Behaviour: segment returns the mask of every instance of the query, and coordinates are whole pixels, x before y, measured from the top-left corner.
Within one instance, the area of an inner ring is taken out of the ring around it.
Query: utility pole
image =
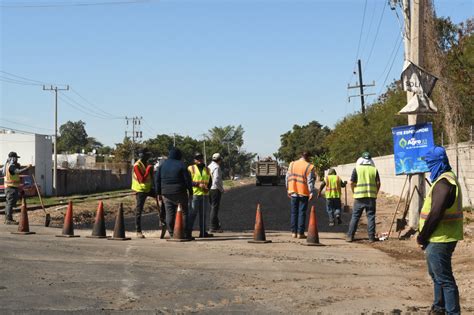
[[[362,70],[361,61],[359,58],[358,63],[358,71],[359,81],[356,85],[350,86],[352,85],[348,84],[348,89],[359,88],[360,92],[360,94],[359,95],[355,95],[349,96],[348,101],[350,102],[351,97],[360,97],[361,101],[361,111],[365,118],[365,96],[375,95],[375,93],[365,94],[364,93],[364,87],[370,87],[375,86],[375,81],[371,84],[364,85],[363,83]]]
[[[125,117],[127,127],[130,123],[132,127],[131,136],[132,141],[131,160],[132,164],[134,164],[135,160],[135,152],[136,142],[140,140],[143,137],[141,129],[141,122],[143,119],[143,117],[135,116],[133,117]],[[125,137],[129,137],[129,131],[125,130]]]
[[[402,7],[405,23],[405,48],[409,48],[405,53],[405,58],[409,61],[422,68],[424,63],[423,57],[424,53],[424,31],[423,20],[426,0],[403,0]],[[409,210],[409,227],[414,230],[417,230],[419,221],[419,212],[423,205],[423,197],[416,194],[413,195]],[[425,174],[414,174],[410,178],[409,189],[412,190],[414,186],[418,187],[421,194],[425,195]],[[415,114],[411,115],[408,115],[408,125],[414,125],[422,123],[426,121],[424,117],[420,115]],[[415,95],[411,92],[407,92],[407,103]]]
[[[69,85],[66,86],[66,88],[59,88],[56,86],[51,85],[48,87],[45,86],[47,85],[43,85],[43,90],[46,91],[54,91],[55,93],[55,124],[54,131],[55,129],[54,140],[54,146],[53,173],[53,192],[56,197],[58,195],[57,184],[57,152],[58,124],[58,91],[65,91],[69,90]]]

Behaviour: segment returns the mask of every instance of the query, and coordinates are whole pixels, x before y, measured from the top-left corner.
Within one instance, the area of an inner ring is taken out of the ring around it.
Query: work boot
[[[292,238],[297,238],[297,234],[296,233],[292,233]]]
[[[407,240],[411,238],[411,236],[415,235],[418,232],[414,229],[410,228],[405,234],[401,235],[399,239],[402,240]]]
[[[335,225],[334,222],[335,221],[329,221],[329,226],[332,227]]]
[[[354,241],[353,237],[349,236],[346,236],[345,241],[348,242],[353,242]]]
[[[204,234],[200,233],[199,236],[199,238],[203,238],[214,237],[214,235],[210,233],[206,232]]]
[[[306,239],[306,235],[304,233],[302,234],[298,234],[298,239]]]
[[[370,237],[369,239],[369,243],[373,243],[379,241],[379,238],[377,237]]]
[[[136,235],[137,238],[144,239],[145,237],[143,233],[141,232],[137,232]]]
[[[5,221],[5,225],[17,225],[20,223],[12,219],[8,219],[6,220]]]
[[[342,220],[339,214],[338,216],[337,214],[336,218],[337,224],[342,224]]]

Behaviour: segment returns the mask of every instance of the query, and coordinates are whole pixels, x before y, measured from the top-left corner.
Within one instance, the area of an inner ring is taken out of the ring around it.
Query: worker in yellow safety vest
[[[306,238],[304,231],[305,231],[306,215],[309,201],[312,200],[315,188],[316,174],[315,176],[314,167],[310,161],[311,154],[306,151],[302,153],[301,158],[290,163],[285,180],[288,196],[291,200],[290,214],[290,218],[292,237],[302,239]]]
[[[346,239],[347,242],[352,242],[354,238],[360,218],[365,208],[368,224],[367,226],[369,242],[374,242],[378,240],[376,236],[376,226],[375,222],[376,212],[376,203],[377,195],[381,185],[379,175],[369,152],[364,152],[356,162],[356,166],[351,175],[351,187],[354,199],[354,203],[352,215]]]
[[[192,182],[193,192],[191,208],[188,214],[187,225],[187,236],[192,239],[192,233],[196,216],[199,216],[199,230],[200,232],[199,237],[203,238],[206,237],[210,237],[214,236],[207,231],[207,221],[209,209],[209,191],[212,185],[211,173],[209,169],[205,164],[203,155],[197,151],[194,156],[194,164],[188,167]]]
[[[341,188],[345,187],[348,181],[342,181],[340,177],[337,175],[335,170],[332,168],[328,170],[328,174],[322,182],[319,189],[318,198],[319,198],[323,189],[325,188],[326,208],[328,215],[329,226],[334,226],[336,221],[338,224],[342,224],[341,215]]]
[[[141,218],[145,202],[147,197],[151,197],[155,198],[155,194],[152,187],[153,179],[153,165],[148,163],[151,156],[149,151],[145,149],[141,149],[138,153],[138,159],[135,163],[133,168],[132,179],[132,185],[131,189],[135,192],[136,198],[135,218],[136,232],[138,238],[145,238],[142,231]]]
[[[10,225],[18,225],[17,221],[13,220],[13,210],[20,196],[20,191],[21,181],[20,174],[25,171],[31,167],[31,165],[22,168],[18,161],[19,157],[16,152],[11,152],[8,154],[8,158],[3,167],[2,172],[4,176],[4,181],[6,202],[5,209],[5,224]]]
[[[429,273],[434,283],[434,300],[431,310],[431,314],[460,314],[459,291],[452,270],[451,258],[458,241],[463,240],[463,217],[461,188],[456,176],[452,171],[445,149],[439,146],[434,146],[423,158],[429,168],[432,185],[426,197],[420,214],[418,243],[423,250],[424,248]]]

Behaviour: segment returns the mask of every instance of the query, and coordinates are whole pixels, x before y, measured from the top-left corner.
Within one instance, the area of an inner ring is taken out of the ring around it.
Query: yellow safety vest
[[[205,190],[202,188],[194,185],[202,184],[206,185],[206,188],[209,184],[210,178],[210,172],[208,168],[204,167],[201,174],[197,165],[192,165],[188,167],[188,171],[190,172],[192,180],[193,186],[193,195],[200,196],[207,195],[209,194],[209,190]]]
[[[360,166],[360,165],[356,167],[357,177],[357,181],[356,185],[354,189],[354,199],[367,198],[377,198],[377,189],[376,178],[377,170],[374,166],[368,165]]]
[[[307,179],[309,174],[313,171],[314,167],[312,164],[302,159],[294,161],[290,164],[288,172],[288,178],[287,182],[288,186],[288,193],[291,194],[295,193],[299,195],[306,196],[310,196],[310,191],[309,191]]]
[[[132,185],[131,189],[134,191],[139,192],[144,192],[146,193],[150,191],[152,186],[152,178],[151,174],[144,178],[144,182],[142,183],[139,182],[133,169],[132,176]],[[138,160],[134,165],[134,169],[136,165],[137,166],[139,167],[140,173],[144,175],[146,171],[146,167],[145,166],[141,160]]]
[[[11,164],[7,162],[6,167],[6,175],[4,181],[5,187],[13,187],[17,188],[21,185],[20,176],[19,174],[13,174],[10,172],[10,168]]]
[[[338,175],[328,175],[325,180],[326,185],[325,190],[325,197],[333,199],[334,198],[340,198],[341,196],[341,181]]]
[[[446,172],[440,175],[437,180],[433,183],[426,197],[420,214],[419,227],[419,231],[421,231],[431,210],[432,200],[432,193],[435,186],[441,179],[447,179],[451,184],[456,186],[456,198],[453,204],[450,208],[446,209],[442,219],[437,226],[435,230],[430,237],[429,242],[438,243],[444,243],[457,241],[463,239],[463,223],[462,200],[462,193],[456,177],[454,173],[450,171],[451,172]]]

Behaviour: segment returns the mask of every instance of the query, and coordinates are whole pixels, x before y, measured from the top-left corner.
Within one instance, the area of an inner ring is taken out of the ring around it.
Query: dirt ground
[[[45,221],[41,210],[30,213],[30,222],[39,235],[31,237],[32,242],[6,233],[14,227],[0,227],[0,251],[7,254],[0,256],[0,263],[7,269],[0,276],[1,304],[9,311],[41,310],[88,311],[94,310],[143,312],[147,314],[203,313],[320,314],[425,314],[430,307],[432,296],[432,283],[427,273],[423,253],[413,240],[401,241],[395,238],[372,244],[367,243],[366,220],[362,218],[355,243],[345,243],[344,237],[350,217],[349,213],[343,213],[343,225],[329,228],[323,198],[312,202],[317,211],[321,242],[328,246],[312,248],[299,245],[305,240],[295,240],[289,237],[289,203],[283,187],[256,187],[245,182],[228,192],[223,197],[220,217],[226,233],[217,235],[212,240],[177,244],[158,239],[156,206],[152,200],[147,201],[144,223],[146,239],[120,243],[92,240],[82,237],[76,241],[51,238],[51,234],[59,234],[61,230],[39,227]],[[453,267],[460,291],[463,314],[474,313],[473,283],[474,277],[472,237],[473,233],[473,213],[466,213],[465,240],[459,243],[453,257]],[[106,200],[105,205],[108,233],[112,227],[116,209],[121,201],[126,211],[126,225],[127,235],[134,237],[133,213],[134,197]],[[398,198],[383,195],[378,199],[377,218],[377,234],[388,231]],[[97,202],[74,205],[76,234],[89,235]],[[248,244],[255,219],[256,203],[261,203],[268,238],[272,240],[272,244],[258,245]],[[31,286],[28,291],[30,299],[23,308],[14,305],[23,288],[16,282],[26,276]],[[61,227],[65,209],[52,211],[55,227]],[[13,278],[8,275],[9,269],[20,270],[22,275]],[[352,205],[352,197],[348,192],[348,203]],[[37,278],[45,271],[44,281]],[[72,264],[73,269],[65,268],[65,264]]]

